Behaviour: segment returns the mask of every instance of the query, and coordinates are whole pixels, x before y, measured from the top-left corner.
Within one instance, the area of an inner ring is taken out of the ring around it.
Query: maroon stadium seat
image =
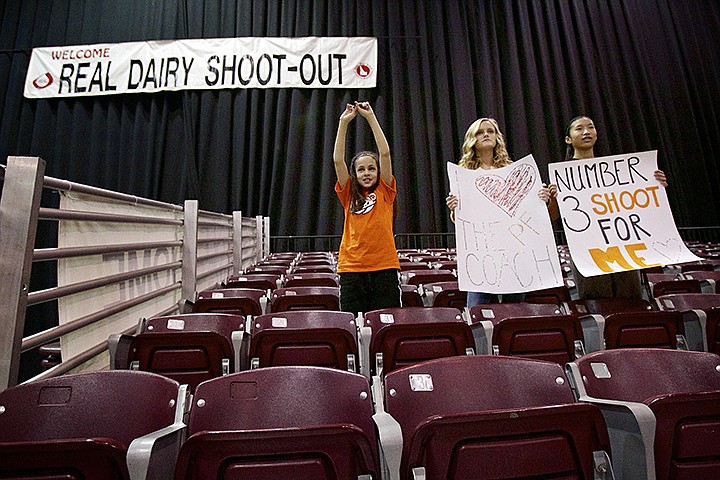
[[[209,480],[237,478],[260,480],[299,478],[317,480],[379,478],[376,436],[372,418],[373,408],[369,382],[365,376],[345,371],[320,367],[287,366],[255,369],[204,382],[196,390],[188,423],[188,438],[181,448],[175,480]]]
[[[226,288],[224,289],[211,289],[199,292],[198,297],[192,308],[193,313],[226,313],[245,316],[252,315],[260,315],[264,313],[264,309],[267,302],[266,290],[255,288]]]
[[[251,273],[247,274],[230,276],[225,283],[225,288],[252,288],[266,290],[273,290],[280,287],[279,282],[281,278],[281,275],[273,273],[264,274],[262,273]]]
[[[363,345],[368,345],[367,357],[371,375],[381,375],[407,365],[445,356],[464,355],[474,352],[474,342],[471,330],[458,309],[447,307],[405,307],[375,310],[368,312],[364,315]]]
[[[295,273],[295,272],[285,276],[283,283],[283,288],[289,288],[303,286],[320,286],[337,287],[339,286],[337,274],[333,273],[319,272],[311,272]]]
[[[563,285],[529,292],[526,292],[524,296],[526,303],[547,303],[560,306],[571,300],[570,292],[568,286],[564,284]]]
[[[720,294],[707,294],[687,293],[685,294],[673,294],[660,296],[657,300],[661,309],[682,312],[686,335],[690,350],[703,350],[713,353],[720,354]],[[698,336],[700,340],[696,341]]]
[[[100,371],[60,376],[11,387],[0,393],[0,478],[29,480],[70,479],[91,479],[172,478],[177,456],[185,426],[182,420],[187,396],[187,388],[170,379],[152,373],[125,371]]]
[[[407,270],[402,272],[403,283],[411,285],[420,285],[430,283],[445,281],[456,281],[457,277],[451,270],[427,269],[415,269],[413,270]]]
[[[279,312],[293,310],[340,310],[339,301],[339,287],[315,286],[305,286],[303,287],[281,288],[274,291],[271,298],[270,312]]]
[[[471,327],[475,340],[477,354],[488,354],[492,353],[493,338],[495,325],[505,318],[516,317],[550,316],[559,315],[564,313],[558,305],[551,303],[537,303],[518,302],[514,303],[493,303],[477,305],[470,308],[469,312]]]
[[[382,393],[379,385],[375,386],[378,412],[376,416],[386,461],[390,471],[399,471],[399,478],[405,480],[416,478],[470,480],[552,478],[592,479],[594,468],[610,468],[607,458],[609,442],[604,420],[598,408],[588,403],[576,403],[561,366],[555,363],[512,357],[482,355],[442,358],[396,370],[386,375]],[[593,463],[601,457],[603,466]],[[402,445],[392,437],[402,437]]]
[[[459,290],[458,281],[449,281],[445,282],[434,282],[423,285],[426,300],[429,306],[442,307],[451,307],[463,310],[467,304],[467,292]]]
[[[682,316],[679,312],[657,311],[645,311],[643,312],[622,312],[609,315],[605,318],[604,330],[605,348],[609,349],[646,347],[653,348],[688,349],[684,335],[684,328]]]
[[[414,285],[401,284],[401,301],[403,307],[420,307],[424,306],[423,298],[420,293],[418,287]]]
[[[704,271],[688,271],[683,274],[686,279],[692,279],[700,281],[702,293],[720,293],[720,290],[717,285],[720,284],[720,271],[710,270],[712,271]],[[712,265],[708,265],[706,266],[712,267]]]
[[[702,293],[700,280],[694,279],[681,279],[677,280],[661,281],[652,284],[652,293],[654,298],[664,295],[678,293]]]
[[[639,348],[610,350],[591,353],[567,365],[580,400],[595,403],[603,410],[610,430],[614,464],[618,478],[655,478],[659,480],[692,480],[717,478],[720,467],[720,359],[717,355],[703,352]]]
[[[493,354],[500,355],[517,356],[555,362],[562,365],[585,354],[583,333],[580,321],[576,315],[544,315],[540,316],[509,317],[501,319],[494,327],[492,337]]]
[[[245,318],[239,315],[206,313],[190,314],[158,317],[146,320],[144,330],[133,336],[124,335],[111,337],[111,342],[118,343],[117,351],[114,355],[114,367],[120,369],[126,368],[157,373],[174,379],[181,383],[187,383],[192,388],[205,380],[247,368],[245,325]]]
[[[342,369],[355,372],[359,361],[358,354],[357,328],[354,315],[346,312],[323,310],[298,310],[273,313],[260,316],[253,319],[249,355],[252,368],[287,365],[311,365]]]

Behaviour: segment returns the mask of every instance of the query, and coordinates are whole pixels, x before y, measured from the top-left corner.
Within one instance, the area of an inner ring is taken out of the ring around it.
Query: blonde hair
[[[475,145],[477,141],[476,136],[482,122],[489,121],[495,130],[497,139],[496,144],[493,150],[493,165],[498,168],[506,166],[512,163],[506,148],[505,139],[499,128],[497,121],[491,118],[480,118],[472,123],[466,132],[461,150],[461,158],[458,164],[465,168],[473,170],[480,168],[480,161],[475,158]]]

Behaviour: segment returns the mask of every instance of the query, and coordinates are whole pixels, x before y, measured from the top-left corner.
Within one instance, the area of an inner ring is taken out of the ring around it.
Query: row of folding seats
[[[201,382],[188,402],[187,390],[176,382],[151,373],[111,371],[69,375],[10,388],[0,394],[0,478],[46,479],[50,478],[185,479],[248,478],[259,480],[283,478],[341,479],[417,479],[421,478],[494,479],[562,478],[696,480],[715,479],[720,468],[720,356],[709,353],[654,349],[619,349],[591,353],[563,367],[553,362],[502,356],[456,356],[432,360],[397,369],[370,384],[368,377],[337,369],[302,366],[271,367],[245,371]]]
[[[112,365],[116,368],[134,368],[165,374],[192,387],[209,378],[247,369],[280,365],[316,365],[361,372],[368,376],[380,375],[407,365],[439,357],[464,355],[473,353],[517,356],[552,361],[561,365],[574,360],[589,352],[605,349],[651,347],[718,351],[717,309],[710,309],[710,314],[680,303],[681,297],[666,298],[666,311],[649,310],[649,302],[613,299],[570,302],[574,311],[568,313],[555,303],[537,303],[486,304],[473,307],[464,315],[460,309],[451,307],[405,307],[372,311],[356,318],[353,314],[332,310],[289,310],[248,317],[223,313],[176,315],[145,320],[140,323],[136,335],[117,335],[110,338]],[[670,307],[671,298],[678,302]]]
[[[474,354],[474,342],[470,327],[458,309],[447,307],[410,307],[372,311],[358,319],[349,312],[318,310],[286,311],[250,317],[221,313],[199,313],[165,316],[140,321],[136,335],[112,335],[109,340],[112,367],[118,369],[135,369],[163,374],[194,388],[204,380],[247,369],[283,365],[314,365],[361,372],[368,376],[399,368],[408,364],[444,356]]]
[[[509,304],[489,304],[472,307],[469,314],[478,353],[495,353],[503,355],[519,355],[564,363],[589,352],[605,349],[650,347],[704,351],[719,353],[718,315],[720,311],[720,294],[676,294],[660,297],[661,310],[654,309],[650,303],[644,300],[620,299],[596,299],[580,301],[571,301],[563,304],[543,303],[536,304],[524,302]]]
[[[200,292],[197,299],[191,305],[192,311],[198,313],[212,312],[217,313],[227,313],[243,315],[260,315],[266,313],[293,310],[305,310],[309,309],[322,310],[339,310],[339,286],[299,286],[276,288],[272,290],[264,290],[260,288],[213,288]]]

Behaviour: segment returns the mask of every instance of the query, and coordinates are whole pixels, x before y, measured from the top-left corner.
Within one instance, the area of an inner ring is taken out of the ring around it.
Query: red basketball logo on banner
[[[34,79],[32,83],[35,88],[39,89],[43,89],[49,87],[53,82],[53,78],[50,73],[46,73]]]
[[[370,76],[372,70],[370,66],[366,64],[358,64],[355,70],[356,75],[357,75],[362,78],[366,78]]]

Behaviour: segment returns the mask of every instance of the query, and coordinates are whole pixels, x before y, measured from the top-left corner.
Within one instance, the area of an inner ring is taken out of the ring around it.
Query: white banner
[[[377,52],[377,39],[369,37],[302,37],[298,38],[247,37],[239,38],[203,39],[137,42],[37,48],[33,49],[25,82],[24,96],[28,98],[48,98],[199,89],[258,88],[372,88],[376,86]]]
[[[558,202],[570,252],[577,268],[583,276],[588,277],[621,271],[641,269],[653,266],[695,261],[700,260],[687,249],[676,228],[665,190],[654,177],[654,172],[657,168],[657,151],[645,152],[555,163],[549,165],[550,182],[558,186]]]
[[[58,287],[175,262],[181,259],[181,246],[165,248],[157,248],[69,258],[58,260]],[[58,300],[59,321],[61,325],[172,285],[181,280],[181,269],[176,268],[66,296]],[[59,221],[58,247],[77,247],[131,243],[175,241],[182,239],[182,225],[152,225],[132,223],[73,221]],[[142,317],[148,318],[177,304],[180,299],[180,286],[177,289],[93,323],[86,327],[61,337],[62,359],[68,359],[108,339],[110,335],[137,325]],[[75,210],[89,212],[136,215],[182,221],[183,213],[141,206],[70,192],[62,192],[59,206],[63,210]],[[109,358],[106,353],[81,366],[77,370],[107,368]]]
[[[456,244],[458,267],[458,282],[461,290],[491,293],[518,293],[560,286],[564,283],[551,223],[546,205],[538,196],[542,183],[534,158],[530,155],[504,168],[492,170],[469,170],[452,163],[448,163],[451,192],[458,197],[459,203],[455,213]]]

